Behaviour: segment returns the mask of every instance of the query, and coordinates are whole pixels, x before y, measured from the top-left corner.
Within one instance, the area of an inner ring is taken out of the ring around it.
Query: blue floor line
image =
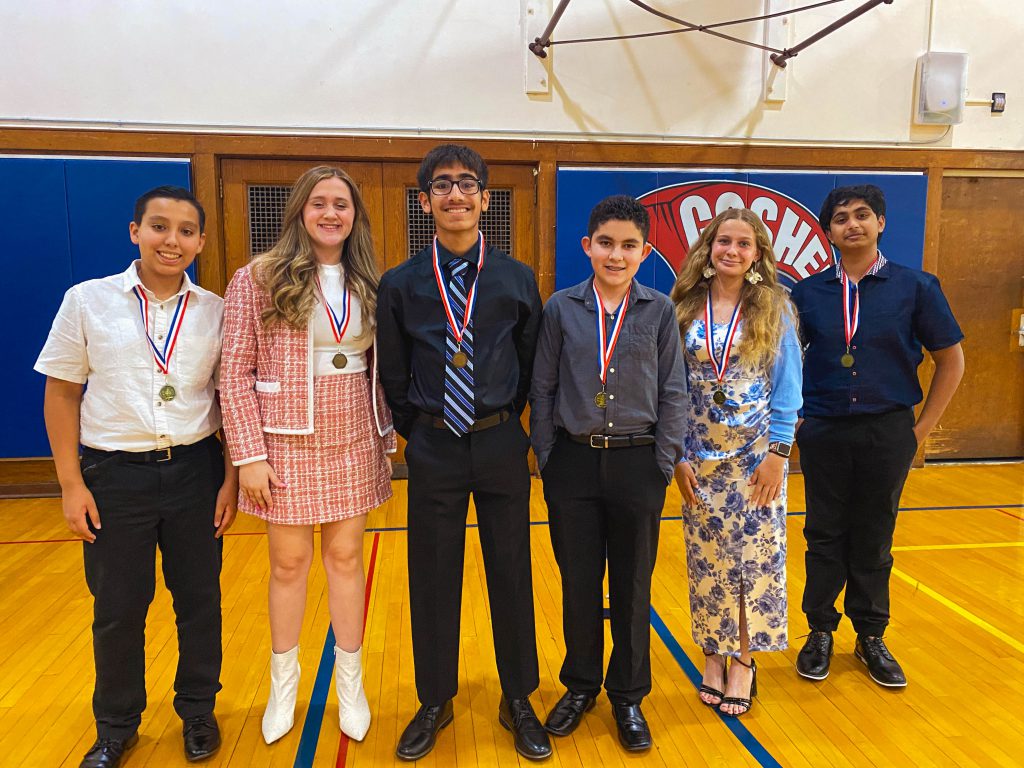
[[[316,751],[331,683],[333,677],[335,640],[332,627],[329,625],[312,692],[309,706],[307,710],[293,768],[311,768]]]
[[[702,680],[702,673],[694,666],[652,605],[650,610],[652,626],[695,689],[699,688]],[[740,742],[761,766],[768,768],[782,768],[781,765],[743,724],[739,718],[725,716],[715,710],[718,716]]]
[[[1007,509],[1024,508],[1024,504],[987,504],[983,505],[937,506],[913,507],[899,507],[900,512],[915,511],[945,511],[968,510],[998,509],[1002,508]],[[366,532],[398,532],[407,531],[407,526],[395,526],[391,527],[367,527]],[[683,517],[676,515],[671,516],[662,516],[661,521],[679,521]],[[548,520],[530,521],[530,526],[548,526]],[[806,511],[787,512],[787,516],[806,516]],[[467,528],[477,528],[479,524],[467,524]]]

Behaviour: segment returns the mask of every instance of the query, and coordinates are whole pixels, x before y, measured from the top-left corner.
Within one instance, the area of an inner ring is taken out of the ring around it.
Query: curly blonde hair
[[[797,328],[797,317],[788,293],[778,282],[775,257],[769,232],[758,215],[747,208],[731,208],[717,215],[704,229],[689,253],[670,295],[676,307],[676,314],[681,334],[684,338],[691,324],[703,315],[712,279],[704,277],[703,272],[711,263],[711,250],[721,224],[726,221],[740,220],[752,228],[759,257],[750,268],[761,276],[762,280],[754,285],[744,279],[741,292],[743,332],[737,347],[741,366],[751,369],[769,369],[775,361],[787,323]]]
[[[346,172],[338,168],[324,165],[311,168],[301,175],[294,184],[284,210],[280,234],[276,243],[270,250],[255,257],[252,264],[253,280],[271,299],[261,315],[265,328],[281,321],[296,328],[306,328],[317,300],[315,286],[318,265],[311,240],[303,222],[303,209],[315,186],[325,179],[338,178],[348,186],[356,210],[352,230],[343,245],[341,259],[347,287],[358,297],[361,304],[363,334],[372,333],[375,322],[376,298],[379,276],[367,211],[356,184]]]

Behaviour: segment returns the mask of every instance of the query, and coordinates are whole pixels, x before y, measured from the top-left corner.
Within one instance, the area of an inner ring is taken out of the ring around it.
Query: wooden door
[[[489,210],[481,216],[480,227],[487,240],[515,258],[527,264],[537,273],[539,268],[534,219],[536,196],[534,167],[521,165],[489,165],[488,187],[490,194]],[[386,254],[386,267],[390,268],[412,256],[431,241],[434,229],[430,215],[423,212],[419,204],[416,177],[418,163],[389,163],[384,166],[384,194]]]
[[[231,159],[222,162],[226,279],[230,280],[237,269],[247,264],[252,257],[270,248],[279,234],[281,215],[293,182],[305,171],[317,165],[329,164],[343,168],[356,182],[368,212],[379,268],[383,268],[385,248],[382,199],[382,164],[339,161],[328,159],[318,159],[302,161],[244,160]]]
[[[488,187],[490,191],[488,211],[481,215],[480,228],[487,240],[538,272],[539,259],[534,222],[536,199],[535,175],[533,166],[511,165],[489,165]],[[432,241],[434,229],[432,218],[423,212],[418,200],[417,163],[389,163],[384,165],[385,257],[386,268],[390,268],[413,256]],[[404,464],[404,441],[400,439],[396,462]],[[523,428],[528,431],[529,409],[522,416]],[[535,460],[531,451],[530,470],[535,471]]]
[[[945,293],[965,335],[966,374],[954,398],[926,446],[928,458],[959,459],[1024,458],[1024,349],[1019,344],[1014,320],[1019,318],[1024,294],[1024,178],[945,177],[942,184],[943,193],[938,271]]]
[[[433,234],[432,218],[422,212],[417,199],[416,173],[419,163],[358,162],[324,159],[300,161],[231,159],[222,161],[223,201],[226,274],[229,278],[255,255],[269,248],[277,237],[281,213],[292,183],[303,172],[312,166],[327,163],[344,168],[357,183],[369,213],[379,268],[383,271],[404,261],[430,242]],[[489,168],[490,208],[481,218],[481,228],[488,240],[538,271],[539,261],[534,222],[536,196],[533,166],[497,165]],[[399,439],[399,450],[395,457],[396,476],[404,477],[404,440]]]

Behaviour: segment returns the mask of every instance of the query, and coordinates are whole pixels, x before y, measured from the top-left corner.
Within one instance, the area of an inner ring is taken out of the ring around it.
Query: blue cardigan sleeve
[[[771,383],[769,440],[793,444],[798,412],[802,406],[802,351],[800,342],[793,324],[787,321],[780,348],[771,372]]]

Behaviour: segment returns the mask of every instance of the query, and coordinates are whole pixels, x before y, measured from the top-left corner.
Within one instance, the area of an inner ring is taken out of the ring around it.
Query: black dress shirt
[[[385,273],[379,285],[377,311],[377,334],[380,378],[399,434],[408,439],[410,428],[420,412],[436,416],[443,414],[447,320],[433,269],[432,247],[428,246],[409,260]],[[506,408],[521,414],[527,402],[542,304],[532,270],[491,245],[487,246],[483,271],[477,274],[478,244],[460,257],[471,263],[466,279],[467,289],[475,280],[478,284],[473,320],[475,418],[479,419]],[[447,263],[454,257],[438,244],[443,280],[450,279]]]

